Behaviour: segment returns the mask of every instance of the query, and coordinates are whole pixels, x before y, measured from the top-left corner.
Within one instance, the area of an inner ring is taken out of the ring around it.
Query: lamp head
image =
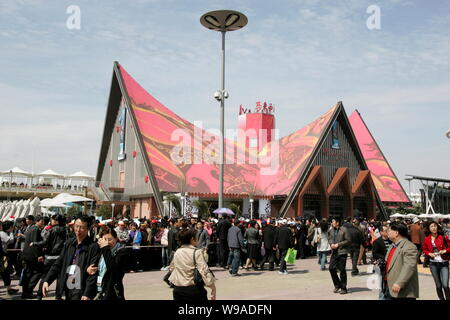
[[[224,32],[237,30],[242,28],[248,23],[248,19],[244,14],[237,11],[229,10],[216,10],[204,14],[200,19],[201,24],[206,28],[216,31],[220,31]]]

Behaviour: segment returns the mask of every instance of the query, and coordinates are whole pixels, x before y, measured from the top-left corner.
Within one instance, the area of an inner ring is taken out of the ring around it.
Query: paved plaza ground
[[[348,295],[333,294],[333,287],[329,271],[321,271],[316,258],[310,258],[302,260],[297,260],[295,265],[288,265],[289,275],[281,275],[276,271],[250,271],[240,270],[242,277],[231,277],[228,271],[221,268],[211,268],[217,277],[217,300],[241,299],[246,300],[344,300],[378,300],[378,291],[369,289],[367,283],[371,274],[367,273],[368,265],[359,266],[360,275],[354,277],[350,276],[351,266],[351,260],[347,259],[348,281]],[[127,273],[124,279],[126,300],[172,300],[172,290],[161,280],[167,271],[150,271],[138,273]],[[431,300],[437,299],[433,280],[429,270],[423,268],[419,265],[420,299]],[[20,299],[20,295],[7,297],[5,287],[0,287],[0,299]],[[54,299],[52,290],[48,299]],[[15,280],[12,284],[17,285],[19,281]],[[55,284],[49,289],[54,290]]]

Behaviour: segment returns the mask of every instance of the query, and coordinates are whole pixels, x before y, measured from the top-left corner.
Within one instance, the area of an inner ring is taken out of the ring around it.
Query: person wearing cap
[[[278,248],[280,252],[280,265],[279,274],[287,275],[288,273],[285,259],[288,249],[294,247],[294,238],[291,229],[287,225],[287,220],[283,219],[279,221],[280,227],[276,235],[275,243]]]
[[[416,216],[413,220],[413,222],[409,227],[409,233],[411,241],[416,247],[418,251],[417,264],[422,264],[420,257],[421,255],[421,249],[424,237],[424,233],[420,225],[420,221]]]
[[[115,230],[118,237],[120,243],[125,244],[128,242],[129,238],[129,234],[127,229],[126,229],[124,221],[119,221],[118,226]]]

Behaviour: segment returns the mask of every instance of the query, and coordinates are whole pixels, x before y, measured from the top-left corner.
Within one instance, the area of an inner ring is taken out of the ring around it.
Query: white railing
[[[64,187],[42,186],[31,186],[33,187],[25,186],[10,186],[12,187],[6,186],[1,186],[0,184],[0,191],[11,192],[29,192],[52,193],[62,193],[62,192],[74,194],[83,194],[87,188],[88,187],[81,187],[73,188],[75,187],[70,188]]]

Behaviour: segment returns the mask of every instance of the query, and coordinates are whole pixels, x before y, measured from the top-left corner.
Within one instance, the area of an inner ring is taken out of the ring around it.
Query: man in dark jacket
[[[230,250],[228,262],[228,265],[231,266],[230,274],[233,276],[239,276],[238,271],[240,263],[240,259],[241,251],[244,247],[244,240],[241,229],[238,226],[240,222],[236,218],[234,225],[228,229],[227,239],[228,243],[228,246]]]
[[[263,259],[260,265],[261,270],[264,270],[263,269],[265,262],[269,262],[269,270],[272,271],[274,270],[274,263],[276,248],[276,242],[275,244],[277,230],[272,224],[269,220],[266,225],[263,229],[263,236],[262,234],[264,244],[265,254]]]
[[[168,263],[169,265],[172,260],[174,255],[179,246],[177,235],[182,223],[182,219],[178,219],[172,227],[168,232],[168,255],[169,257]]]
[[[276,235],[275,242],[280,252],[280,265],[279,274],[288,275],[286,264],[285,257],[289,248],[292,248],[294,245],[294,241],[293,234],[291,230],[287,225],[287,220],[281,220],[279,229]]]
[[[305,223],[303,219],[298,221],[297,230],[298,230],[296,234],[297,240],[297,248],[298,252],[297,256],[301,259],[305,259],[306,257],[306,253],[307,249],[306,242],[307,238],[308,228]]]
[[[197,244],[197,248],[202,249],[206,248],[208,247],[209,239],[207,231],[204,228],[204,224],[202,220],[200,220],[197,222],[196,229],[196,234]]]
[[[227,263],[229,251],[228,243],[227,238],[228,232],[231,227],[232,226],[230,221],[229,220],[229,216],[225,216],[224,218],[220,219],[220,220],[217,225],[217,234],[219,239],[218,254],[219,262],[221,267],[226,268],[227,268]]]
[[[60,256],[52,266],[44,280],[43,289],[43,295],[47,297],[49,285],[57,278],[62,284],[58,289],[61,296],[65,294],[66,300],[89,300],[95,298],[97,291],[97,279],[96,275],[89,275],[87,271],[88,267],[92,265],[98,265],[99,257],[99,248],[97,244],[92,242],[88,235],[91,221],[89,217],[85,216],[81,216],[75,222],[74,228],[75,234],[75,238],[67,240],[65,244]]]
[[[42,241],[41,231],[44,227],[44,221],[43,217],[37,217],[35,220],[35,224],[31,225],[25,233],[24,247],[22,256],[25,266],[22,281],[22,299],[34,299],[33,291],[42,275],[43,271],[44,261],[43,252],[41,248],[31,246],[30,244]]]
[[[39,288],[37,295],[39,299],[42,299],[42,288],[44,279],[51,267],[59,257],[61,253],[65,243],[67,236],[67,230],[64,225],[64,218],[58,214],[53,216],[51,220],[51,224],[52,228],[48,232],[42,241],[29,244],[33,246],[44,249],[45,254],[45,258],[43,271]],[[61,296],[57,294],[55,298],[58,300],[61,300]],[[57,286],[62,284],[58,282]],[[56,290],[57,293],[60,291]]]
[[[359,271],[357,267],[359,255],[364,242],[364,237],[362,231],[355,225],[350,222],[350,218],[343,226],[347,229],[348,234],[350,238],[350,243],[348,247],[350,255],[352,262],[352,271],[350,275],[355,276],[359,274]],[[359,220],[358,223],[359,225]]]
[[[336,217],[332,219],[332,227],[329,232],[329,242],[331,245],[332,253],[330,261],[329,269],[333,282],[335,288],[333,293],[347,294],[347,283],[346,266],[346,262],[348,251],[348,247],[351,243],[349,235],[345,227],[341,227],[341,217]],[[338,276],[337,271],[340,273],[340,277]]]

